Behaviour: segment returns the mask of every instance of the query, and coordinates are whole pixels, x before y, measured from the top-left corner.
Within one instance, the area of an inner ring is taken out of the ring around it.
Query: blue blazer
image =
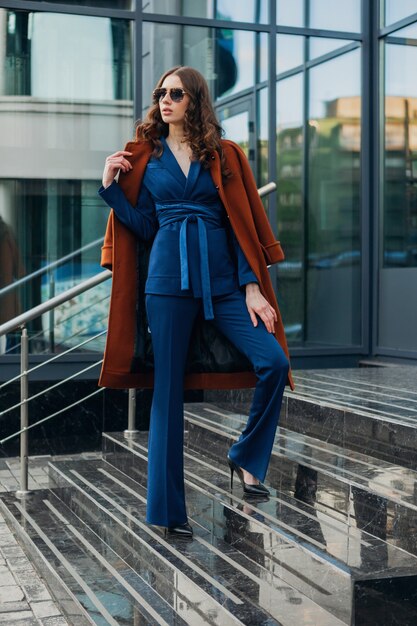
[[[150,255],[147,281],[145,287],[145,293],[184,296],[202,297],[205,319],[213,319],[212,297],[232,292],[250,282],[258,282],[248,263],[228,222],[228,218],[209,171],[202,168],[200,162],[191,161],[189,173],[185,176],[163,137],[163,153],[160,158],[151,157],[147,165],[136,207],[131,206],[116,181],[105,189],[101,186],[99,193],[108,205],[114,209],[118,218],[142,240],[154,239]]]

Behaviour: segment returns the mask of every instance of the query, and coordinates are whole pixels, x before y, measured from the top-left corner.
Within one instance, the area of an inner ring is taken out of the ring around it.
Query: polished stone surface
[[[255,547],[252,540],[248,543],[263,562],[272,563],[274,571],[279,572],[279,585],[285,582],[345,623],[351,623],[353,607],[350,589],[351,580],[355,581],[355,593],[362,589],[360,580],[393,579],[405,573],[415,578],[417,574],[417,559],[397,548],[355,526],[349,526],[342,522],[293,499],[285,498],[278,492],[274,492],[268,502],[248,502],[241,498],[241,490],[236,486],[232,495],[229,491],[229,479],[225,464],[221,466],[190,452],[186,456],[187,500],[190,514],[193,520],[217,535],[230,535],[233,546],[238,547],[245,544],[243,535],[249,519],[252,530],[263,538]],[[139,481],[145,490],[146,462],[146,441],[125,442],[122,436],[113,434],[105,436],[106,459],[125,473]],[[375,593],[375,597],[380,604],[382,599]],[[129,448],[135,451],[134,458]]]
[[[288,428],[380,458],[395,463],[401,457],[401,463],[413,469],[417,469],[417,367],[409,366],[392,366],[388,367],[300,371],[295,373],[295,393],[287,392],[287,408],[281,423]]]
[[[417,472],[331,444],[325,443],[280,427],[277,433],[267,479],[282,495],[296,498],[337,519],[343,520],[410,552],[417,555]],[[188,432],[187,445],[194,450],[210,456],[216,461],[223,464],[229,447],[243,429],[246,416],[208,404],[187,404],[185,412],[186,426]]]
[[[198,606],[207,606],[213,623],[229,623],[230,615],[219,615],[218,602],[242,624],[322,624],[328,626],[342,623],[280,577],[282,567],[278,553],[281,547],[279,542],[265,549],[264,543],[269,543],[270,531],[262,527],[257,514],[249,502],[242,503],[241,510],[209,498],[196,487],[188,488],[187,496],[190,501],[190,519],[194,529],[194,539],[190,542],[163,538],[161,529],[143,524],[146,492],[144,485],[134,481],[110,466],[90,464],[72,472],[70,466],[57,465],[52,468],[53,481],[63,489],[60,495],[82,519],[90,525],[96,523],[96,530],[106,528],[106,540],[136,568],[140,561],[142,568],[150,566],[159,571],[161,592],[178,594],[178,589],[172,588],[177,578],[167,575],[167,561],[175,567],[176,575],[182,582],[182,588],[188,589],[188,595],[198,599],[197,585],[204,593]],[[125,530],[124,534],[121,528],[109,532],[117,518]],[[143,481],[143,472],[136,466],[136,477]],[[75,495],[73,488],[68,488],[69,480],[79,487]],[[206,595],[217,600],[211,606]],[[198,623],[188,616],[190,624]],[[97,505],[92,507],[92,496]],[[156,549],[159,560],[152,549]]]
[[[281,413],[280,424],[288,429],[373,456],[395,464],[400,457],[401,463],[417,471],[417,366],[397,366],[338,369],[302,370],[294,371],[295,391],[286,389]],[[205,401],[227,409],[248,413],[253,394],[253,390],[233,390],[227,391],[209,390],[204,393]]]
[[[359,410],[376,414],[392,423],[397,422],[417,426],[417,366],[391,366],[387,367],[371,368],[314,370],[296,371],[294,375],[297,395],[343,406],[351,410]]]

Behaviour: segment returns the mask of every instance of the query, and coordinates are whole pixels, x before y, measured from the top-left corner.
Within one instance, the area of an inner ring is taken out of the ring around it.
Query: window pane
[[[355,50],[310,70],[310,87],[308,217],[307,323],[307,342],[322,345],[358,345],[361,339],[360,322],[360,150],[361,140],[360,50]]]
[[[247,0],[244,2],[237,2],[234,0],[219,0],[216,2],[204,0],[185,0],[181,2],[177,0],[145,0],[142,5],[144,12],[158,13],[162,14],[216,19],[256,23],[266,23],[268,20],[268,0]]]
[[[0,9],[0,13],[7,23],[5,55],[1,61],[4,66],[5,81],[0,82],[1,95],[21,95],[70,101],[132,100],[132,78],[131,74],[132,52],[131,21],[53,13],[34,13],[7,11]]]
[[[257,177],[260,186],[265,185],[269,180],[269,162],[268,155],[269,143],[268,120],[268,89],[264,88],[258,92],[258,139],[257,143],[258,161],[258,177]]]
[[[132,46],[131,25],[129,21],[61,14],[0,10],[0,22],[6,25],[5,43],[0,52],[0,92],[2,103],[0,111],[0,160],[2,164],[2,178],[0,182],[0,230],[13,242],[14,260],[9,273],[0,286],[26,275],[104,235],[108,210],[97,194],[106,155],[123,146],[133,133],[131,52]],[[16,308],[29,308],[50,297],[52,286],[56,293],[81,279],[99,271],[100,248],[98,244],[50,274],[32,281],[17,293]],[[45,323],[41,318],[33,326]]]
[[[284,26],[304,26],[304,0],[291,0],[290,2],[287,0],[276,0],[276,8],[277,24]]]
[[[217,6],[215,18],[222,19],[254,23],[264,22],[268,22],[268,0],[246,0],[246,2],[236,2],[236,0],[217,0],[216,6]]]
[[[360,32],[361,28],[361,0],[345,0],[343,3],[343,10],[335,10],[335,4],[334,0],[310,0],[310,27],[315,28],[328,29],[344,31]]]
[[[415,78],[415,71],[417,60],[417,48],[413,46],[387,45],[385,49],[386,57],[385,83],[386,87],[385,98],[385,134],[383,214],[383,267],[417,267],[417,84]],[[397,70],[401,66],[401,73]]]
[[[229,29],[219,29],[151,23],[144,23],[143,32],[143,50],[142,73],[145,112],[150,104],[150,95],[158,79],[166,70],[175,65],[190,65],[200,71],[207,80],[213,97],[218,98],[236,93],[254,85],[255,75],[255,33]]]
[[[284,262],[278,265],[276,289],[283,317],[287,337],[290,344],[302,343],[304,322],[304,309],[303,300],[304,284],[303,239],[304,226],[303,221],[302,188],[303,140],[303,89],[302,74],[277,82],[277,211],[278,237],[282,242],[286,258]]]
[[[223,109],[219,116],[219,120],[225,133],[225,138],[233,141],[240,145],[240,146],[247,156],[249,151],[249,111],[245,110],[238,113],[229,112],[228,109]]]
[[[309,41],[310,43],[310,47],[309,56],[310,60],[314,59],[318,57],[338,49],[352,42],[348,40],[344,40],[322,37],[311,37]]]
[[[259,33],[257,39],[259,47],[259,56],[260,60],[259,75],[259,80],[260,82],[264,81],[268,79],[269,64],[268,49],[268,44],[269,38],[266,33]]]
[[[417,4],[416,0],[385,0],[385,25],[390,25],[417,12]]]
[[[302,64],[303,62],[303,55],[304,37],[288,35],[277,35],[276,63],[278,75],[283,72],[287,71]]]
[[[39,0],[42,1],[48,2],[48,4],[74,4],[80,6],[90,7],[97,8],[105,8],[127,10],[133,10],[135,7],[135,0],[72,0],[72,2],[69,0]]]

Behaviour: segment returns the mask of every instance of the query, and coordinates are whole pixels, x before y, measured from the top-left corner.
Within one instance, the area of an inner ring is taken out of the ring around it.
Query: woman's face
[[[166,95],[160,99],[159,104],[162,120],[168,124],[182,124],[190,99],[189,95],[185,94],[181,102],[174,102],[171,98],[170,93],[170,89],[176,88],[183,89],[183,85],[178,75],[169,75],[163,82],[161,88],[167,89]]]

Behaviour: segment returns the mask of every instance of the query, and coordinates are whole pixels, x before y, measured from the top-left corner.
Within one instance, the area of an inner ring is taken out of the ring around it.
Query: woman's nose
[[[170,96],[170,92],[168,90],[165,95],[162,99],[162,102],[170,102],[171,100]]]

